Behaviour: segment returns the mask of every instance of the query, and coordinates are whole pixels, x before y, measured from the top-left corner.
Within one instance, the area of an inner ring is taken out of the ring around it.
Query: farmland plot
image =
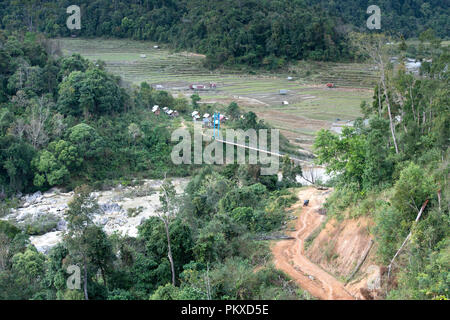
[[[155,43],[122,39],[118,40],[104,39],[58,39],[65,55],[79,53],[92,61],[99,60],[105,61],[107,70],[120,76],[129,85],[138,85],[142,82],[147,82],[155,87],[162,88],[175,94],[189,97],[193,92],[188,86],[194,83],[203,84],[216,83],[218,89],[198,92],[202,99],[202,103],[226,105],[235,100],[245,110],[252,111],[279,130],[293,143],[304,149],[310,150],[316,132],[321,129],[328,128],[337,120],[350,121],[360,116],[360,103],[365,100],[370,102],[372,98],[371,88],[377,76],[369,66],[361,64],[325,63],[299,62],[296,66],[290,67],[289,72],[277,74],[264,72],[249,74],[234,70],[225,69],[210,71],[202,66],[204,55],[185,52],[176,52],[159,45],[158,49],[154,49]],[[333,82],[337,88],[330,89],[325,87],[327,82]],[[287,90],[286,95],[280,95],[280,90]],[[287,80],[287,76],[293,76],[292,81]],[[282,105],[283,101],[287,101],[288,105]]]

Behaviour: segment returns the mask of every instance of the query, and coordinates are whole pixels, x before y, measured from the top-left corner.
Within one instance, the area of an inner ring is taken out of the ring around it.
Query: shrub
[[[26,234],[31,235],[42,235],[47,233],[55,229],[60,218],[52,214],[40,215],[37,219],[27,218],[21,225],[21,226]]]

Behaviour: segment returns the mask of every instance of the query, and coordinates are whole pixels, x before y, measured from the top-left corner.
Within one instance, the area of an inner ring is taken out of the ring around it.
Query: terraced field
[[[334,83],[338,87],[367,88],[372,88],[376,82],[377,78],[376,71],[371,66],[364,64],[356,64],[322,63],[316,63],[317,75],[312,77],[312,79],[322,83]]]
[[[250,74],[234,70],[207,70],[202,65],[203,55],[184,52],[174,52],[160,45],[159,49],[154,48],[155,43],[129,40],[91,39],[77,39],[67,38],[58,40],[65,55],[79,53],[92,60],[103,60],[106,64],[107,70],[120,76],[129,85],[137,85],[144,81],[154,86],[160,85],[166,90],[178,95],[190,96],[193,92],[187,88],[193,83],[206,84],[213,82],[217,84],[217,89],[213,91],[202,91],[198,92],[202,99],[202,103],[226,105],[235,100],[244,109],[253,111],[267,122],[280,129],[289,140],[302,148],[310,149],[315,134],[319,129],[328,128],[337,120],[353,120],[360,115],[360,105],[363,100],[370,101],[372,97],[372,88],[377,74],[368,65],[358,64],[302,62],[290,68],[289,72],[277,74],[262,72]],[[330,81],[338,87],[330,90],[324,85]],[[280,89],[288,90],[286,95],[280,95]],[[292,82],[287,80],[287,76],[293,76]],[[282,101],[287,101],[289,105],[282,105]]]

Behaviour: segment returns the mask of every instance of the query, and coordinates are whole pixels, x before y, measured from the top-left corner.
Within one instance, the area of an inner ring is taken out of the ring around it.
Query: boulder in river
[[[57,231],[63,231],[67,230],[67,224],[65,220],[62,220],[58,221],[56,228]]]
[[[31,195],[26,195],[24,198],[25,202],[31,204],[37,203],[41,201],[43,196],[42,197],[42,193],[39,191],[38,191]]]

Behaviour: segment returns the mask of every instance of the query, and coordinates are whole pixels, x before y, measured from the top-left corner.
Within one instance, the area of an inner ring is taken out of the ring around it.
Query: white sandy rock
[[[155,215],[157,210],[160,206],[159,195],[158,191],[162,183],[162,180],[145,180],[141,186],[133,187],[124,187],[120,185],[111,190],[105,191],[96,191],[91,194],[97,198],[100,208],[102,209],[100,213],[94,216],[94,221],[97,225],[102,226],[107,234],[111,234],[115,232],[133,237],[137,236],[139,226],[148,218]],[[68,204],[72,199],[74,192],[63,193],[57,188],[53,188],[45,193],[37,192],[31,195],[26,195],[22,197],[24,204],[1,219],[15,221],[19,223],[25,220],[32,219],[37,219],[45,215],[54,215],[60,219],[57,224],[56,230],[43,235],[30,237],[31,243],[41,252],[46,253],[61,240],[63,233],[67,229],[67,224],[64,218],[64,213],[68,208]],[[172,179],[177,193],[182,193],[188,182],[186,178]],[[135,217],[128,217],[127,210],[133,209],[141,207],[141,211]]]

